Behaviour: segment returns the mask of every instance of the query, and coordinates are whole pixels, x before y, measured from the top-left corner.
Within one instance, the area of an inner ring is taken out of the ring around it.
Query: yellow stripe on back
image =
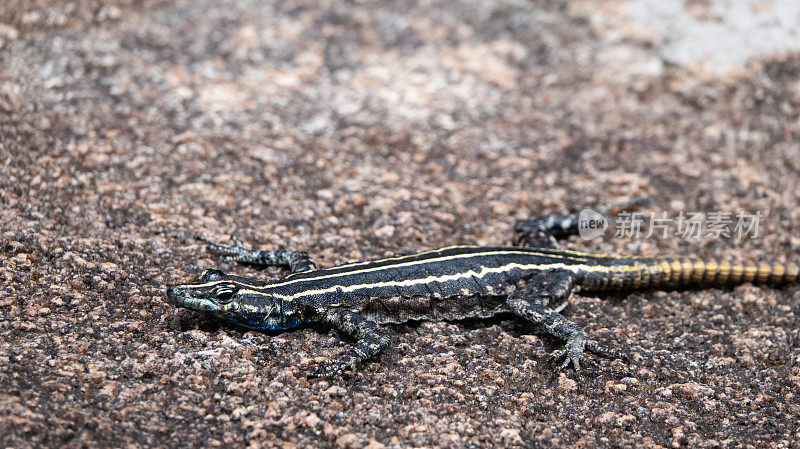
[[[384,270],[389,270],[400,267],[404,267],[422,264],[435,263],[464,258],[478,257],[492,255],[529,255],[553,258],[579,262],[587,262],[588,258],[570,257],[561,255],[542,253],[530,251],[519,251],[509,250],[507,251],[490,251],[475,253],[460,254],[409,262],[392,264],[376,267],[317,276],[315,277],[290,279],[265,286],[271,288],[338,277],[369,273]],[[404,256],[400,258],[381,259],[368,262],[369,263],[380,263],[387,260],[401,260],[407,258],[419,256],[419,253],[412,256]],[[194,284],[193,287],[203,287],[213,285],[220,281],[214,281],[204,284]],[[226,282],[232,282],[255,288],[259,288],[260,286],[229,280]],[[344,265],[331,268],[336,269],[347,267],[363,265],[365,263],[358,263],[353,265]],[[451,248],[476,248],[474,247],[448,247]],[[544,266],[553,264],[545,264]],[[429,254],[430,252],[422,254]]]

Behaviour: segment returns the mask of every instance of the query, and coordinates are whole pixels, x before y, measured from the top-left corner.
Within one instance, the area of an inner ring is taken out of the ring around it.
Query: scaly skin
[[[453,320],[476,317],[485,318],[501,312],[512,312],[565,342],[565,347],[553,353],[552,361],[559,362],[557,372],[572,366],[579,372],[581,365],[619,373],[623,371],[598,365],[585,351],[609,358],[626,358],[623,354],[605,347],[588,337],[581,327],[559,314],[576,291],[619,290],[642,288],[668,288],[683,285],[717,285],[750,282],[789,283],[798,282],[798,268],[795,264],[749,263],[684,258],[670,259],[606,256],[559,249],[553,234],[561,237],[577,232],[577,216],[563,215],[520,221],[515,228],[514,247],[454,246],[412,255],[343,265],[319,270],[305,253],[290,251],[251,251],[237,243],[227,245],[204,239],[211,250],[240,262],[265,266],[280,265],[289,267],[294,273],[283,279],[269,282],[229,275],[217,270],[206,270],[195,282],[169,287],[168,296],[176,305],[213,314],[238,325],[256,329],[289,329],[308,322],[326,323],[353,337],[357,343],[337,359],[324,362],[311,375],[317,377],[335,377],[376,355],[390,344],[389,335],[378,325],[413,320]]]

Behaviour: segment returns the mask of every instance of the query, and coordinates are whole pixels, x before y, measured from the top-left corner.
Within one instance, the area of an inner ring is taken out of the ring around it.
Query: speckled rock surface
[[[633,355],[632,377],[561,375],[552,382],[546,356],[558,344],[509,316],[483,321],[406,324],[390,327],[395,345],[349,381],[306,380],[312,365],[345,349],[337,333],[316,326],[285,333],[244,332],[168,304],[164,287],[214,266],[264,278],[281,276],[280,270],[257,271],[213,258],[194,238],[198,234],[223,239],[232,233],[258,248],[303,248],[322,266],[457,243],[505,244],[516,218],[567,211],[571,206],[640,197],[653,199],[646,211],[761,211],[765,216],[760,238],[744,240],[655,236],[638,240],[567,241],[565,246],[619,253],[793,259],[800,255],[800,54],[753,57],[743,66],[721,72],[701,66],[683,67],[660,60],[655,34],[618,14],[619,2],[452,2],[70,1],[20,0],[0,3],[0,437],[2,447],[545,447],[796,447],[800,436],[800,293],[796,287],[756,287],[578,296],[564,313],[593,336]],[[702,11],[704,2],[688,2],[693,12]]]

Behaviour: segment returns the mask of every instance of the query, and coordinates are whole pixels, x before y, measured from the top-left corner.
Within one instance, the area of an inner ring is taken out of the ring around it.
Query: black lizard
[[[237,261],[264,266],[288,266],[294,273],[278,281],[264,281],[207,270],[194,282],[169,287],[167,294],[176,305],[210,313],[241,326],[257,329],[289,329],[308,322],[326,323],[353,337],[357,343],[336,360],[326,360],[311,376],[337,376],[390,345],[390,336],[378,325],[413,320],[454,320],[466,318],[483,318],[509,311],[537,325],[566,343],[550,357],[556,361],[563,360],[556,369],[562,370],[571,364],[579,371],[581,363],[599,367],[584,351],[611,358],[626,358],[623,354],[605,347],[587,337],[582,328],[560,314],[576,291],[616,290],[687,285],[714,285],[750,282],[789,283],[798,280],[798,266],[793,264],[737,262],[680,258],[665,259],[600,255],[560,249],[555,240],[578,231],[578,216],[562,215],[520,221],[516,226],[512,247],[453,246],[416,254],[318,269],[305,253],[290,251],[255,251],[244,248],[237,242],[227,245],[204,239],[212,250]]]

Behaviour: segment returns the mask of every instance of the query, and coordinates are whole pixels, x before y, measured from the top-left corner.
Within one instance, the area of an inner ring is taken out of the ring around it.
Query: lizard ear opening
[[[200,281],[205,282],[216,281],[221,280],[224,274],[222,271],[213,269],[207,269],[202,272],[200,279]]]

